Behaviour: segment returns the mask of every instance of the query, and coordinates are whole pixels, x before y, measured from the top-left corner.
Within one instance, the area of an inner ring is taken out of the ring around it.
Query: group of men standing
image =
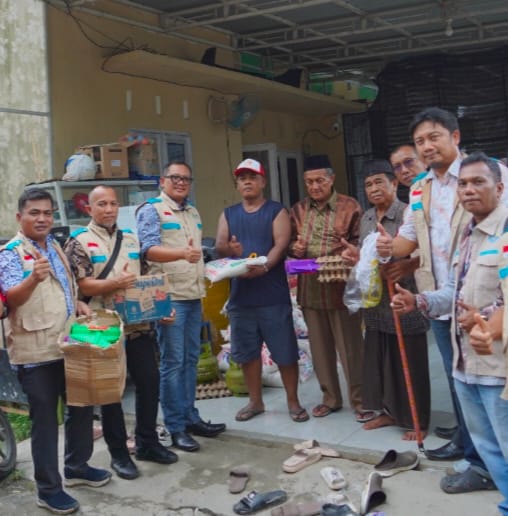
[[[64,491],[63,486],[72,487],[80,485],[99,487],[110,481],[111,472],[87,465],[93,450],[93,407],[67,406],[65,420],[65,462],[63,483],[58,468],[57,404],[60,397],[65,398],[64,366],[57,339],[67,319],[76,314],[90,315],[93,309],[104,306],[104,297],[118,290],[134,286],[137,276],[143,273],[168,273],[170,280],[173,312],[156,323],[156,338],[148,323],[125,326],[125,347],[128,370],[136,390],[135,458],[170,465],[178,460],[177,455],[160,444],[156,430],[159,396],[166,426],[171,433],[173,446],[184,451],[197,451],[200,445],[191,435],[214,437],[225,430],[225,425],[202,421],[195,404],[197,364],[200,351],[201,301],[203,294],[203,261],[201,249],[201,223],[198,212],[187,200],[192,179],[191,169],[186,163],[173,163],[165,168],[161,182],[162,194],[139,208],[138,216],[138,239],[131,230],[117,228],[119,204],[114,188],[99,185],[90,192],[87,209],[92,219],[88,226],[73,232],[62,250],[50,232],[53,222],[54,203],[50,194],[38,188],[26,189],[19,199],[17,218],[21,230],[0,252],[0,289],[5,295],[9,320],[7,346],[10,360],[28,400],[32,425],[31,440],[38,505],[58,514],[74,513],[79,507],[78,501]],[[111,458],[111,468],[122,478],[133,481],[139,474],[137,466],[131,458],[127,446],[127,435],[121,403],[101,406],[103,432]],[[157,341],[160,352],[160,375],[156,352]]]
[[[436,434],[452,439],[443,447],[425,452],[430,460],[467,459],[467,468],[443,479],[440,487],[451,493],[498,488],[508,500],[506,368],[502,345],[504,283],[508,283],[507,251],[499,246],[506,240],[508,209],[501,206],[503,187],[499,165],[485,155],[476,153],[463,160],[459,150],[460,135],[456,117],[440,108],[429,108],[416,115],[409,128],[414,145],[402,145],[393,151],[389,160],[366,161],[362,171],[366,196],[373,207],[363,214],[358,201],[334,190],[334,172],[325,156],[309,157],[303,176],[308,196],[287,211],[280,203],[265,199],[266,171],[257,160],[243,160],[233,173],[241,202],[225,209],[218,222],[216,248],[219,256],[246,257],[253,253],[268,257],[264,265],[251,266],[246,274],[231,280],[231,293],[227,308],[231,326],[232,357],[242,367],[249,392],[249,403],[236,414],[237,421],[246,421],[263,413],[261,350],[264,341],[281,373],[290,418],[297,423],[310,419],[298,396],[298,349],[293,326],[289,289],[283,263],[286,255],[301,259],[340,255],[352,264],[358,261],[366,235],[378,230],[377,248],[385,289],[379,305],[351,315],[343,303],[344,282],[319,282],[314,274],[298,276],[297,298],[307,324],[313,364],[323,397],[311,410],[313,417],[326,417],[344,406],[337,369],[337,352],[349,387],[348,398],[356,419],[367,430],[395,424],[406,430],[402,438],[416,440],[400,359],[392,310],[399,312],[402,330],[408,341],[408,359],[421,427],[426,434],[430,418],[430,388],[426,337],[429,321],[443,359],[457,419],[456,429],[436,428]],[[201,299],[204,295],[201,216],[188,199],[193,178],[190,166],[176,161],[163,170],[160,196],[143,204],[137,211],[137,236],[116,226],[119,204],[114,189],[99,185],[89,194],[90,225],[72,234],[63,253],[51,236],[53,201],[48,193],[33,187],[20,197],[17,217],[21,231],[0,251],[0,289],[6,296],[10,319],[9,356],[29,401],[32,423],[32,449],[38,493],[37,504],[59,514],[76,511],[79,503],[64,492],[58,471],[56,405],[65,392],[63,364],[55,339],[69,316],[103,306],[103,297],[118,289],[131,287],[140,273],[167,273],[174,312],[156,323],[156,340],[148,324],[126,326],[127,366],[136,388],[136,458],[171,465],[178,457],[159,443],[155,428],[159,400],[173,446],[185,451],[197,451],[200,445],[191,435],[214,437],[225,430],[225,425],[202,421],[194,402],[201,327]],[[92,453],[92,407],[67,407],[64,485],[105,485],[112,474],[86,464]],[[134,479],[139,473],[127,450],[125,424],[120,403],[101,407],[104,434],[111,457],[111,466],[121,478]],[[397,198],[398,183],[410,188],[408,206]],[[390,300],[385,283],[396,283],[397,295]],[[499,504],[502,514],[508,514],[508,501]]]

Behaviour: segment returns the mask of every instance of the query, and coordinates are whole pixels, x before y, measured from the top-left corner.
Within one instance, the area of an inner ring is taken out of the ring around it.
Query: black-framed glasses
[[[415,158],[407,158],[402,161],[402,162],[397,164],[393,166],[393,170],[396,174],[402,170],[402,167],[405,167],[407,169],[411,168],[411,167],[415,164],[416,160]]]
[[[173,174],[171,175],[166,175],[163,177],[170,179],[173,184],[176,184],[181,183],[186,185],[190,184],[193,180],[193,178],[188,176],[184,176]]]

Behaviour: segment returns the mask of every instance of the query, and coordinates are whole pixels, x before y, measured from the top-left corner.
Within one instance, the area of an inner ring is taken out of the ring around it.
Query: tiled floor
[[[244,397],[227,397],[198,401],[197,405],[203,419],[226,423],[229,430],[264,439],[283,439],[300,440],[312,438],[328,444],[349,448],[377,451],[385,451],[392,448],[400,451],[417,448],[416,444],[401,440],[402,430],[395,427],[389,427],[368,431],[363,430],[361,425],[354,420],[352,412],[346,404],[341,411],[322,418],[312,418],[307,422],[294,424],[288,416],[284,390],[280,388],[265,388],[264,397],[266,412],[247,422],[237,422],[234,418],[237,411],[248,401]],[[444,373],[441,358],[431,332],[429,332],[429,353],[432,395],[432,406],[431,429],[437,425],[452,426],[454,421],[448,387]],[[320,391],[314,374],[308,381],[300,385],[300,401],[308,410],[321,401]],[[425,447],[431,449],[443,445],[444,441],[431,434],[425,439]],[[124,400],[125,411],[132,414],[134,409],[132,388],[129,388]],[[341,385],[343,393],[347,392],[341,373]],[[411,345],[409,340],[405,345]]]

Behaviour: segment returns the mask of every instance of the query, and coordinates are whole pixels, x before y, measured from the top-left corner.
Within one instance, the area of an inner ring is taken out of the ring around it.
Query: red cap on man
[[[265,169],[261,163],[253,159],[248,158],[242,161],[238,166],[233,172],[235,177],[239,175],[244,170],[252,172],[260,175],[264,177],[265,175]]]

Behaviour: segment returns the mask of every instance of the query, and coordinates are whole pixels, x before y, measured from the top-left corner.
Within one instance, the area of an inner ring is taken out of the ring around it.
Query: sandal
[[[311,449],[315,451],[319,451],[323,457],[328,457],[337,458],[341,457],[340,453],[332,448],[322,447],[317,440],[307,440],[299,443],[295,443],[293,447],[295,451],[303,450],[307,450]]]
[[[361,411],[357,411],[355,414],[356,421],[359,423],[364,423],[372,420],[378,417],[384,413],[384,411],[380,410],[363,410]]]
[[[248,405],[238,411],[235,417],[235,420],[243,422],[243,421],[247,421],[260,414],[264,413],[264,409],[257,409],[253,408]]]
[[[250,476],[248,468],[244,466],[239,466],[231,469],[229,473],[228,485],[230,493],[235,494],[241,493],[245,488]]]
[[[290,457],[283,462],[282,469],[287,473],[295,473],[299,471],[307,466],[312,464],[320,460],[322,456],[320,451],[312,449],[305,449],[297,451]]]
[[[291,418],[294,422],[304,422],[309,420],[309,416],[305,408],[302,408],[294,410],[289,410],[289,414]]]
[[[264,493],[259,493],[255,491],[252,491],[233,506],[234,512],[238,514],[251,514],[267,508],[274,505],[278,505],[285,502],[287,499],[287,495],[285,491],[281,490],[277,490]]]
[[[312,415],[315,417],[325,417],[329,415],[330,413],[339,411],[343,407],[332,408],[324,404],[318,404],[318,405],[314,407],[312,411]]]

